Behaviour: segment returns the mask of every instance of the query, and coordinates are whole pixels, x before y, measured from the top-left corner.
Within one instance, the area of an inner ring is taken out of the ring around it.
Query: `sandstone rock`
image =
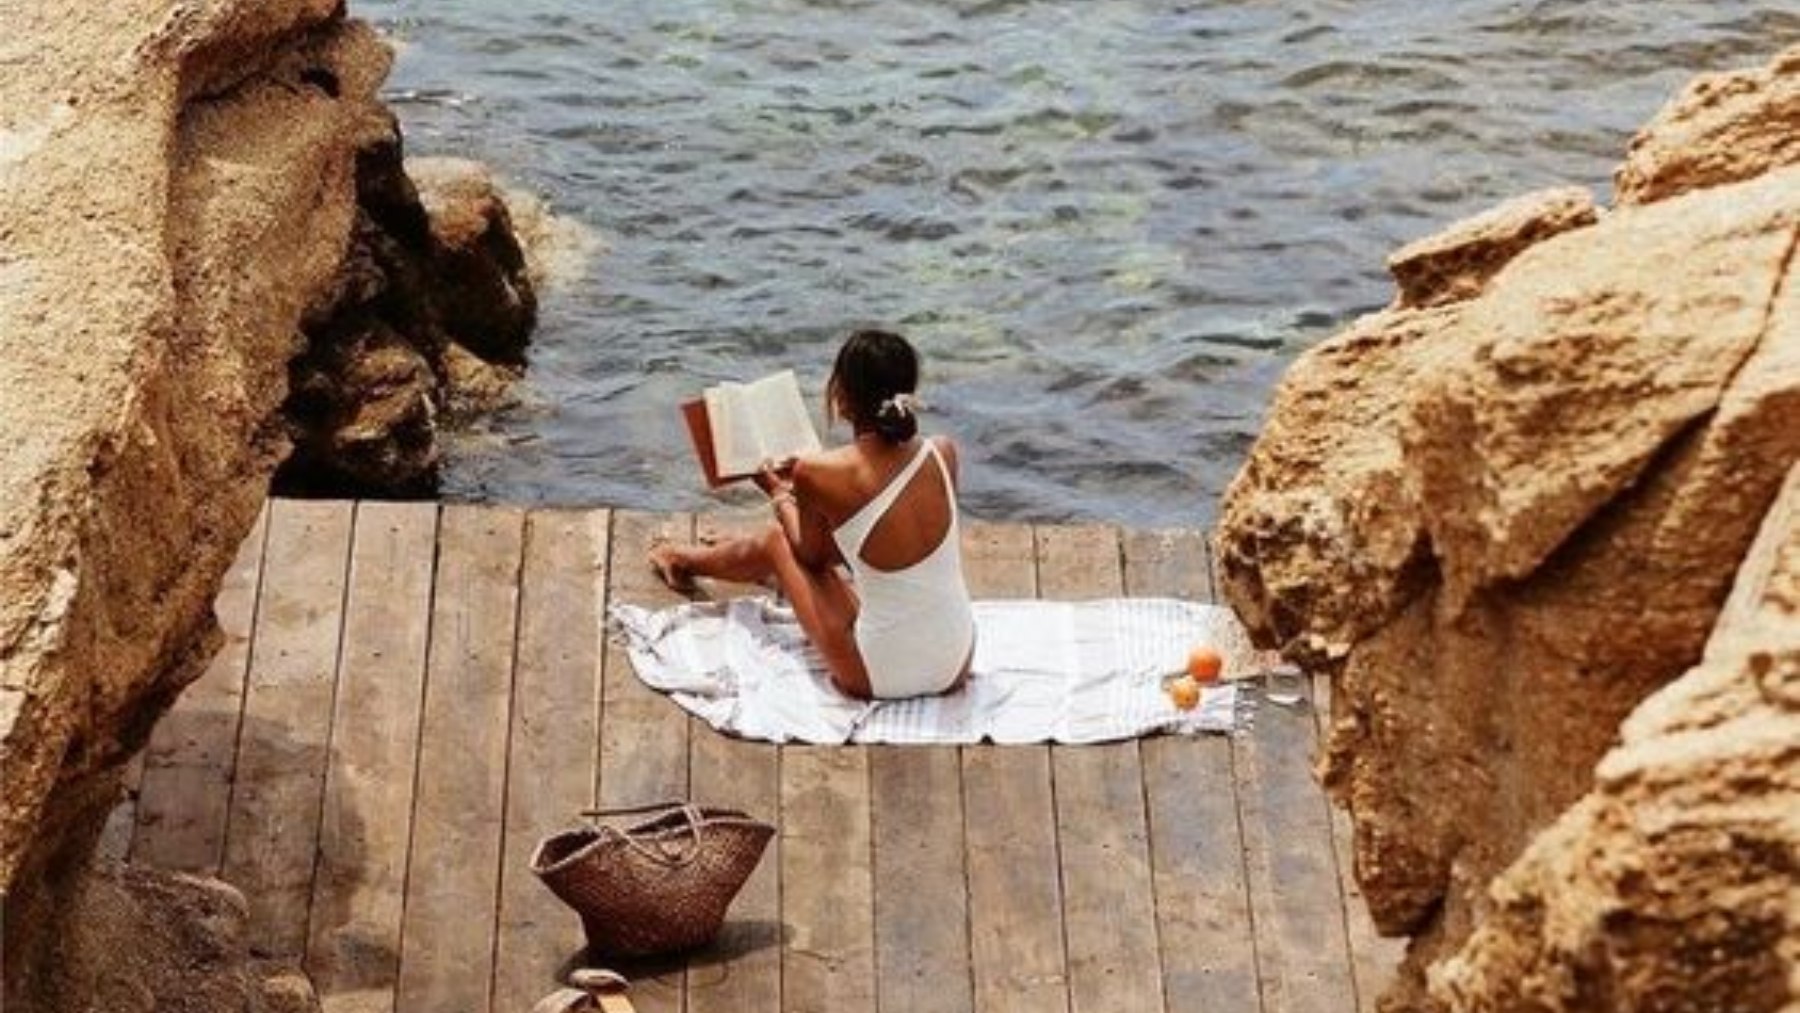
[[[1772,1011],[1791,1009],[1795,968],[1800,967],[1800,547],[1800,469],[1797,465],[1764,523],[1698,666],[1644,702],[1622,726],[1622,742],[1598,765],[1595,788],[1534,842],[1492,887],[1491,912],[1461,951],[1432,972],[1432,993],[1447,1006],[1468,1011],[1630,1009],[1679,1008]]]
[[[1425,529],[1403,475],[1396,400],[1440,360],[1457,354],[1459,306],[1423,310],[1390,310],[1364,319],[1300,357],[1283,378],[1258,443],[1224,499],[1215,556],[1232,603],[1246,623],[1304,663],[1325,667],[1342,660],[1351,645],[1385,622],[1418,593],[1429,572],[1420,569]],[[1317,579],[1323,573],[1347,575],[1349,579],[1326,584]]]
[[[55,961],[35,962],[28,970],[40,979],[19,983],[28,1003],[41,996],[49,1001],[40,1008],[59,1011],[107,1011],[111,1013],[316,1013],[320,1006],[306,977],[290,964],[254,959],[249,948],[249,904],[235,888],[216,880],[134,866],[108,865],[60,882],[71,888],[56,897],[59,934],[53,942]]]
[[[1435,371],[1411,396],[1402,436],[1424,502],[1426,523],[1453,606],[1477,589],[1521,577],[1537,569],[1576,529],[1633,482],[1669,440],[1718,407],[1724,389],[1764,335],[1772,298],[1789,267],[1800,219],[1800,166],[1741,185],[1693,194],[1676,203],[1615,212],[1604,225],[1542,244],[1519,257],[1461,322],[1470,354]]]
[[[1422,310],[1396,304],[1301,357],[1278,390],[1264,434],[1227,495],[1215,547],[1225,594],[1261,641],[1338,680],[1322,777],[1353,815],[1356,874],[1381,930],[1414,937],[1406,965],[1386,1008],[1564,1009],[1478,998],[1509,972],[1445,971],[1435,1001],[1424,993],[1425,968],[1463,945],[1488,912],[1487,884],[1595,785],[1595,765],[1616,743],[1621,720],[1697,661],[1755,530],[1800,453],[1800,167],[1787,167],[1613,213],[1516,253],[1471,297]],[[1568,853],[1593,827],[1544,845],[1539,890],[1599,851]],[[1541,955],[1526,910],[1542,899],[1533,894],[1516,910],[1520,952],[1563,973],[1594,956]],[[1763,867],[1753,863],[1697,872],[1686,888],[1730,890]],[[1689,767],[1717,800],[1762,791]],[[1497,935],[1479,951],[1513,972],[1522,968]],[[1638,973],[1649,947],[1615,954],[1619,979]],[[1588,995],[1590,1009],[1622,1005]]]
[[[1768,67],[1699,76],[1634,137],[1625,162],[1615,173],[1615,200],[1618,205],[1646,204],[1692,190],[1753,178],[1779,167],[1800,163],[1800,48],[1787,49]]]
[[[1591,195],[1585,188],[1570,187],[1547,190],[1521,197],[1451,226],[1439,234],[1409,244],[1388,258],[1387,265],[1398,286],[1400,306],[1423,307],[1464,300],[1479,294],[1493,275],[1524,250],[1559,233],[1593,224],[1598,219]]]
[[[0,200],[10,284],[0,289],[0,382],[9,393],[0,413],[9,451],[0,462],[0,645],[12,721],[0,733],[7,747],[7,786],[0,818],[0,883],[12,883],[45,798],[58,779],[104,768],[148,728],[143,696],[173,693],[179,682],[144,686],[145,674],[205,648],[212,590],[261,500],[260,482],[282,448],[268,424],[283,390],[281,364],[296,345],[299,309],[336,268],[351,216],[350,159],[363,138],[388,54],[365,28],[344,21],[308,25],[245,73],[231,96],[179,104],[191,68],[147,62],[156,53],[213,55],[225,41],[183,34],[190,8],[144,3],[109,6],[107,17],[72,33],[60,5],[26,3],[7,29],[47,55],[31,72],[0,76],[0,109],[46,126],[41,142],[7,162]],[[274,30],[318,4],[215,4],[200,21]],[[309,72],[339,81],[337,98],[307,82]]]
[[[256,1013],[320,1013],[321,1003],[310,981],[302,971],[297,968],[278,965],[264,970],[256,1002]]]
[[[327,494],[382,493],[390,495],[430,495],[439,461],[437,422],[440,411],[439,381],[431,364],[408,339],[378,319],[364,322],[364,328],[320,343],[293,364],[287,416],[295,428],[295,452],[284,466],[284,490]]]
[[[537,301],[524,256],[514,231],[507,205],[487,169],[477,163],[449,158],[409,159],[405,170],[414,180],[430,220],[435,249],[432,292],[440,298],[439,317],[454,342],[485,362],[523,365],[523,353],[536,320]]]
[[[485,361],[453,343],[445,347],[441,360],[448,410],[454,416],[466,417],[481,413],[491,412],[517,403],[516,385],[522,375],[522,368]]]
[[[432,453],[443,344],[463,334],[430,309],[424,343],[373,314],[366,327],[326,330],[340,342],[322,349],[302,331],[324,304],[375,305],[397,295],[430,308],[443,281],[505,290],[480,339],[516,359],[533,304],[503,236],[504,208],[476,182],[455,187],[455,247],[439,238],[403,171],[392,116],[374,99],[391,57],[369,27],[343,18],[341,0],[128,0],[84,8],[78,18],[49,0],[20,0],[7,6],[8,70],[0,76],[0,390],[0,639],[0,900],[5,901],[3,1004],[9,1010],[84,1008],[244,1010],[261,989],[167,995],[141,974],[119,979],[105,1002],[71,1007],[72,962],[83,954],[175,967],[182,935],[151,909],[163,894],[89,873],[89,858],[116,796],[120,772],[174,696],[200,672],[219,639],[210,609],[221,577],[251,525],[290,434],[281,412],[293,357],[300,395],[350,408],[330,416],[334,451],[366,472],[419,472]],[[114,934],[80,923],[83,902],[124,892],[137,897]],[[382,256],[401,247],[426,254],[403,263],[399,282]],[[267,991],[299,1001],[292,981]],[[352,234],[379,234],[347,254]],[[454,272],[429,260],[454,256]]]
[[[293,396],[287,408],[295,450],[277,476],[278,490],[343,495],[429,495],[435,488],[440,461],[439,428],[443,418],[507,405],[536,316],[536,295],[503,198],[484,168],[455,158],[403,161],[400,135],[390,124],[383,137],[363,150],[358,161],[358,216],[345,266],[335,286],[307,315],[308,349],[292,365]]]
[[[368,27],[341,19],[335,0],[135,0],[86,8],[74,19],[65,4],[20,0],[6,7],[7,44],[20,55],[0,77],[0,382],[0,598],[0,884],[6,897],[4,1003],[9,1011],[67,1007],[34,986],[58,975],[59,944],[79,928],[66,901],[85,890],[87,858],[114,799],[119,771],[172,697],[199,672],[218,639],[210,611],[219,580],[252,522],[284,443],[279,417],[287,359],[300,347],[299,318],[337,271],[354,215],[354,158],[387,121],[373,96],[390,58]],[[156,939],[135,940],[150,960]]]

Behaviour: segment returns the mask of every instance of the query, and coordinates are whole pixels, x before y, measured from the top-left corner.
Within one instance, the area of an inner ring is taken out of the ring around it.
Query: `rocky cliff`
[[[1625,720],[1618,743],[1596,767],[1594,788],[1529,845],[1523,856],[1494,883],[1482,923],[1465,946],[1431,972],[1432,992],[1448,1006],[1468,1010],[1565,1009],[1790,1010],[1800,992],[1800,927],[1794,923],[1800,898],[1800,470],[1796,466],[1766,518],[1698,665],[1647,699]]]
[[[1578,190],[1524,198],[1400,251],[1391,261],[1400,297],[1301,358],[1283,380],[1262,436],[1227,496],[1216,546],[1227,596],[1261,639],[1338,681],[1323,777],[1356,824],[1356,874],[1382,931],[1413,936],[1404,975],[1384,1002],[1405,1009],[1781,1008],[1795,960],[1794,871],[1800,860],[1794,757],[1793,553],[1761,549],[1761,576],[1745,571],[1741,623],[1714,627],[1759,525],[1780,545],[1782,520],[1763,521],[1800,453],[1800,143],[1800,49],[1759,70],[1700,78],[1634,140],[1610,210],[1600,211]]]
[[[371,165],[388,164],[389,208],[406,203],[392,118],[376,99],[390,53],[367,26],[345,18],[340,0],[123,0],[71,10],[48,0],[9,2],[0,47],[0,406],[0,814],[0,891],[4,891],[5,1007],[147,1009],[154,999],[145,981],[101,981],[73,971],[86,957],[141,956],[150,967],[160,931],[131,936],[130,925],[157,925],[160,901],[129,896],[186,891],[179,880],[87,875],[90,854],[126,763],[174,696],[199,672],[218,639],[211,607],[222,573],[251,525],[274,469],[308,421],[284,414],[290,364],[331,355],[333,309],[366,307],[395,282],[368,282],[365,301],[345,296],[350,240],[365,219]],[[488,242],[486,228],[462,223],[445,236],[420,211],[409,226],[429,257],[409,268],[418,288],[456,271],[492,282],[517,267],[469,268],[458,254]],[[226,910],[202,891],[188,898],[202,910]],[[517,318],[530,301],[515,288],[506,293]],[[165,998],[159,1009],[204,1009]],[[444,340],[422,343],[440,360]]]

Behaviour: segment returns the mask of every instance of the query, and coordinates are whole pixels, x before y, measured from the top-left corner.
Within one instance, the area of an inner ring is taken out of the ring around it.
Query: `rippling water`
[[[1094,518],[1140,524],[1202,524],[1252,441],[1273,383],[1296,352],[1391,296],[1381,260],[1394,246],[1516,193],[1569,181],[1604,190],[1630,133],[1695,71],[1755,63],[1800,38],[1800,10],[1790,3],[1688,0],[1186,2],[1142,0],[363,0],[356,6],[402,45],[391,88],[414,152],[473,155],[601,233],[607,251],[549,298],[532,360],[527,404],[460,440],[445,492],[459,498],[688,509],[707,505],[672,405],[705,384],[793,365],[815,386],[847,327],[876,322],[901,327],[925,350],[932,425],[954,432],[966,447],[968,508],[1001,520]]]

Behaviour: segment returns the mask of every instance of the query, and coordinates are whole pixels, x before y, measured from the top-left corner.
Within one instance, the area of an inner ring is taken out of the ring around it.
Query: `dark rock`
[[[391,124],[386,136],[362,150],[357,162],[358,214],[343,269],[328,294],[307,314],[307,348],[290,366],[291,393],[287,411],[294,452],[276,476],[278,492],[363,496],[430,496],[435,490],[440,462],[439,427],[447,419],[504,406],[524,366],[526,348],[537,317],[536,293],[506,203],[485,168],[453,158],[405,161],[399,131]]]

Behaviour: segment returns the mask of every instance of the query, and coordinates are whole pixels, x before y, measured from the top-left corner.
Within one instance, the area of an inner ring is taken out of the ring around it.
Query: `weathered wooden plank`
[[[734,903],[719,939],[708,950],[691,958],[687,976],[687,1013],[773,1013],[781,1009],[781,977],[780,834],[770,843],[762,861]],[[772,823],[780,816],[779,750],[773,745],[728,738],[697,722],[690,731],[691,796],[700,803],[738,808]],[[697,519],[697,537],[728,537],[758,531],[764,522],[760,514],[726,517],[711,515]],[[716,583],[711,590],[719,597],[748,593],[764,593],[764,588]]]
[[[608,643],[606,654],[598,796],[602,806],[625,806],[683,797],[688,789],[686,716],[677,706],[638,680],[622,647]],[[691,515],[660,516],[629,511],[614,512],[611,527],[610,599],[646,606],[671,605],[683,600],[658,581],[645,560],[650,546],[659,538],[687,541],[693,531]]]
[[[1056,830],[1048,747],[979,745],[962,749],[972,983],[975,1009],[1003,1013],[1043,1013],[1067,1009],[1068,998],[1062,914],[1061,874],[1056,858]],[[965,570],[972,593],[979,598],[1031,598],[1037,593],[1037,568],[1033,538],[1029,526],[967,523],[964,536]]]
[[[214,608],[224,641],[203,675],[183,691],[182,696],[157,725],[146,751],[131,855],[138,861],[165,868],[210,874],[218,872],[223,859],[231,784],[236,764],[239,733],[265,543],[269,508],[265,506],[224,578]]]
[[[968,1013],[973,1010],[960,752],[956,747],[890,746],[870,749],[871,795],[879,1008],[923,1013]]]
[[[471,1013],[488,1009],[490,997],[513,669],[513,651],[523,535],[522,511],[448,504],[441,515],[436,577],[402,938],[397,1009]]]
[[[1357,1007],[1328,813],[1310,767],[1315,738],[1309,687],[1298,708],[1264,705],[1252,732],[1238,739],[1235,756],[1239,815],[1244,834],[1263,1009],[1272,1013],[1340,1011]]]
[[[1348,813],[1327,799],[1338,878],[1344,906],[1346,929],[1358,1009],[1364,1013],[1375,1013],[1379,997],[1392,981],[1404,954],[1405,940],[1383,938],[1376,929],[1354,874],[1353,831]],[[1321,750],[1326,747],[1332,705],[1332,686],[1327,676],[1313,676],[1315,728]]]
[[[1195,530],[1177,529],[1156,531],[1128,531],[1121,536],[1124,561],[1124,585],[1128,594],[1135,596],[1161,596],[1201,602],[1212,602],[1212,586],[1206,562],[1207,551],[1203,535]]]
[[[438,512],[436,505],[366,502],[357,504],[317,864],[311,905],[307,969],[328,1013],[386,1013],[393,1009],[399,970],[400,933],[430,614]]]
[[[1094,746],[1052,747],[1058,838],[1065,894],[1064,919],[1068,950],[1071,1007],[1077,1013],[1113,1010],[1130,1013],[1163,1008],[1163,994],[1142,769],[1137,741]],[[1039,527],[1036,532],[1040,593],[1047,598],[1101,597],[1123,593],[1119,533],[1108,527]]]
[[[762,861],[733,904],[721,934],[711,947],[691,959],[687,975],[688,1013],[770,1013],[782,1009],[781,968],[783,933],[780,890],[781,834],[771,841]],[[779,754],[776,746],[727,738],[701,725],[692,731],[692,795],[699,803],[737,808],[766,821],[777,822],[781,812]]]
[[[594,704],[600,689],[600,650],[610,515],[607,511],[539,511],[528,515],[522,577],[495,972],[494,1011],[523,1011],[559,984],[556,971],[583,945],[578,920],[530,872],[529,859],[539,840],[576,822],[580,811],[591,806],[599,740],[598,717]]]
[[[689,720],[682,710],[638,680],[622,647],[609,642],[605,647],[597,794],[601,807],[629,806],[686,797],[690,788],[688,761]],[[611,518],[609,600],[657,607],[679,602],[682,598],[661,584],[646,561],[649,548],[659,537],[683,542],[693,536],[692,515],[657,515],[617,510]],[[678,962],[635,969],[633,999],[641,1013],[682,1010],[685,974]]]
[[[224,849],[222,877],[242,889],[251,906],[250,937],[253,946],[270,955],[300,957],[304,953],[322,798],[346,576],[354,510],[349,502],[276,500],[270,509],[264,567]]]
[[[1035,544],[1031,527],[1023,524],[1008,524],[980,521],[964,521],[963,526],[963,544],[965,577],[972,595],[978,599],[1032,599],[1038,597],[1038,576]]]
[[[876,1010],[872,881],[869,858],[871,843],[867,752],[859,747],[783,747],[781,765],[782,834],[781,873],[784,918],[791,933],[783,954],[783,1007],[795,1013],[853,1013]]]
[[[1158,736],[1140,743],[1149,813],[1152,866],[1167,1009],[1173,1013],[1258,1009],[1258,985],[1242,843],[1234,794],[1231,738],[1223,736]],[[1133,595],[1157,595],[1207,601],[1210,591],[1206,548],[1198,532],[1133,532],[1124,539],[1127,591]]]

